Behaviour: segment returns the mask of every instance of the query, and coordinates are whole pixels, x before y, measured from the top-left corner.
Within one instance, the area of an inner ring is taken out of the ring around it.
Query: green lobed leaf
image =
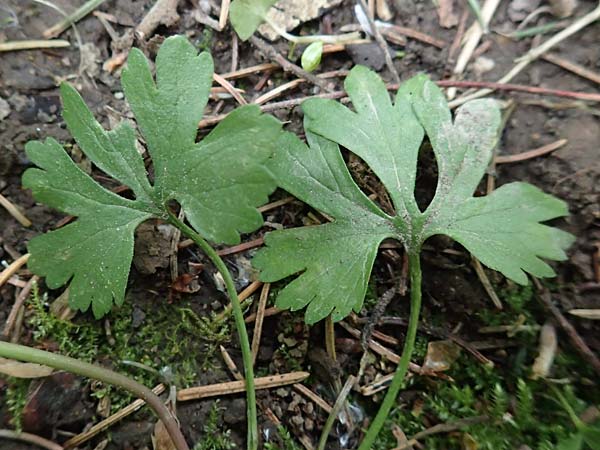
[[[230,6],[230,20],[234,29],[240,38],[245,41],[250,38],[263,21],[270,8],[278,1],[276,0],[233,0]]]
[[[274,117],[262,115],[257,106],[246,106],[234,111],[200,142],[196,142],[197,127],[207,101],[212,81],[213,66],[211,56],[205,53],[198,55],[196,49],[183,37],[177,36],[166,39],[157,54],[155,84],[147,61],[139,49],[132,50],[123,77],[123,87],[151,156],[154,168],[154,185],[148,179],[144,162],[136,147],[135,130],[124,122],[112,131],[105,131],[95,119],[78,93],[69,85],[61,85],[65,122],[83,152],[101,170],[132,189],[135,199],[130,200],[108,191],[79,169],[56,141],[31,142],[26,145],[27,155],[38,168],[27,169],[23,177],[23,185],[31,189],[36,199],[79,219],[61,229],[33,238],[29,245],[31,271],[46,277],[49,287],[57,288],[70,282],[70,306],[84,311],[91,305],[95,316],[100,317],[109,311],[113,303],[122,304],[133,253],[134,231],[140,223],[152,217],[166,219],[167,203],[173,199],[179,202],[192,226],[205,237],[213,241],[234,244],[240,241],[239,233],[252,231],[262,225],[262,218],[256,207],[266,202],[276,185],[264,164],[272,155],[281,125]]]
[[[472,197],[489,163],[499,134],[500,114],[496,102],[488,99],[470,102],[457,110],[454,120],[442,91],[425,76],[419,75],[402,84],[393,104],[382,80],[366,67],[356,66],[345,80],[345,88],[352,102],[353,111],[333,100],[311,99],[303,104],[309,149],[289,137],[282,137],[280,143],[285,149],[274,156],[272,170],[279,185],[308,204],[332,217],[334,222],[316,227],[277,231],[268,234],[265,240],[267,248],[260,251],[254,263],[261,271],[261,279],[271,282],[293,275],[298,277],[280,292],[278,307],[297,309],[308,305],[306,320],[311,324],[332,312],[336,320],[361,307],[376,252],[382,240],[390,237],[401,241],[409,253],[418,254],[424,241],[431,236],[442,233],[458,241],[485,264],[519,283],[527,283],[526,272],[539,277],[554,276],[554,271],[541,259],[560,260],[566,258],[565,250],[573,241],[573,235],[539,223],[569,214],[565,203],[526,183],[509,183],[486,197]],[[395,216],[388,216],[362,194],[348,173],[336,143],[343,146],[363,159],[384,184],[394,204]],[[434,198],[424,212],[419,210],[414,193],[418,153],[425,135],[430,139],[438,166],[438,184]]]

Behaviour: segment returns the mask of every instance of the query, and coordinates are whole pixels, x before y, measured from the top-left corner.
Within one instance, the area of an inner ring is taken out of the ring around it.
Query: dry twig
[[[588,362],[596,372],[596,373],[600,375],[600,360],[593,352],[577,332],[573,326],[565,317],[554,303],[553,303],[550,292],[540,284],[538,280],[534,278],[534,283],[538,291],[537,297],[545,308],[550,312],[563,330],[567,335],[571,343],[580,354],[584,360]]]
[[[561,139],[554,142],[532,150],[527,151],[513,155],[503,155],[494,157],[494,162],[497,164],[511,163],[523,161],[550,153],[562,147],[568,143],[568,139]]]
[[[24,50],[40,49],[53,48],[60,48],[69,47],[70,43],[65,40],[57,40],[32,40],[12,41],[4,42],[0,43],[0,52],[4,52]]]
[[[259,299],[257,310],[252,343],[251,347],[252,357],[253,364],[255,364],[259,349],[262,332],[263,323],[266,305],[268,299],[270,288],[270,283],[264,283]]]
[[[9,213],[12,216],[22,225],[29,228],[32,224],[30,220],[20,211],[18,207],[11,202],[4,196],[0,193],[0,205],[4,207]]]
[[[182,389],[177,392],[177,401],[186,401],[237,393],[245,391],[246,387],[244,380],[236,380],[238,381],[227,382],[204,386]],[[283,374],[257,378],[254,381],[256,389],[265,389],[298,383],[309,377],[311,373],[299,371]]]
[[[63,450],[63,447],[53,442],[39,436],[30,433],[13,431],[15,430],[2,429],[0,432],[0,438],[4,439],[8,439],[20,441],[39,446],[48,450]]]
[[[74,448],[88,441],[100,433],[139,409],[147,403],[143,400],[139,398],[125,407],[93,426],[89,429],[69,439],[65,444],[65,449]],[[166,388],[164,384],[159,384],[151,390],[157,395],[162,394]]]
[[[280,65],[284,71],[291,72],[300,78],[303,78],[327,92],[333,91],[326,82],[313,74],[307,72],[298,66],[292,63],[285,58],[271,45],[262,39],[254,35],[250,37],[250,42],[262,53],[268,58]]]
[[[11,263],[7,268],[0,273],[0,287],[10,279],[22,266],[26,264],[29,259],[30,255],[31,254],[27,253]]]
[[[17,319],[18,314],[23,304],[28,297],[32,289],[34,284],[39,280],[39,276],[33,276],[26,284],[18,295],[13,305],[6,321],[4,329],[2,333],[5,338],[9,337]]]

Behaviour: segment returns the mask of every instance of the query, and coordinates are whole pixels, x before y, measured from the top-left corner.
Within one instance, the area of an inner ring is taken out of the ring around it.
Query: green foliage
[[[222,427],[219,421],[220,415],[220,411],[224,409],[219,406],[219,402],[217,401],[211,405],[211,409],[206,423],[203,429],[203,436],[200,442],[199,442],[194,446],[193,450],[229,450],[236,447],[230,436],[230,430],[222,430]]]
[[[280,440],[280,445],[273,442],[266,442],[264,445],[265,450],[300,450],[303,448],[298,444],[296,443],[289,431],[289,430],[282,425],[279,425],[277,429]]]
[[[302,54],[301,61],[302,68],[308,72],[314,71],[320,64],[323,50],[323,41],[317,41],[312,43],[306,48]]]
[[[100,169],[132,190],[135,199],[124,198],[105,189],[77,167],[58,142],[50,138],[43,142],[29,142],[26,147],[27,156],[38,168],[27,169],[23,177],[24,186],[30,188],[37,200],[79,218],[74,223],[31,240],[28,248],[31,255],[29,266],[33,272],[46,277],[46,284],[53,289],[70,282],[70,304],[73,309],[87,310],[91,306],[96,317],[101,317],[111,309],[113,302],[119,305],[123,302],[133,251],[134,230],[140,223],[152,217],[164,219],[168,217],[167,203],[173,199],[180,203],[190,224],[202,235],[212,241],[233,244],[240,242],[240,233],[253,231],[262,225],[262,217],[255,207],[265,202],[275,186],[263,163],[271,156],[281,125],[276,119],[261,114],[257,106],[247,106],[235,110],[200,142],[196,143],[197,127],[209,95],[213,72],[212,57],[207,53],[197,54],[196,50],[182,35],[166,39],[156,57],[156,83],[153,79],[149,64],[141,51],[134,49],[130,52],[127,66],[122,75],[122,85],[152,159],[154,170],[153,185],[148,179],[143,159],[137,149],[134,129],[124,122],[112,131],[105,131],[95,119],[77,92],[66,83],[61,86],[65,122],[82,151]]]
[[[52,341],[56,343],[60,353],[87,362],[109,359],[117,364],[121,361],[132,361],[143,364],[156,370],[169,366],[175,375],[175,384],[180,387],[188,387],[197,382],[199,370],[210,368],[219,345],[230,340],[230,332],[228,324],[212,320],[208,317],[199,317],[187,305],[175,306],[164,303],[157,303],[152,306],[152,314],[147,314],[142,324],[134,328],[132,321],[133,308],[129,303],[115,309],[110,319],[111,336],[107,336],[102,322],[84,321],[76,323],[56,318],[46,307],[46,299],[34,289],[30,304],[33,310],[29,325],[33,331],[35,342]],[[105,386],[94,391],[93,396],[99,399],[110,394],[111,402],[111,410],[115,411],[133,400],[125,391]],[[128,372],[133,379],[147,386],[155,385],[159,381],[154,373],[120,365],[120,371]]]
[[[233,0],[230,6],[230,20],[234,29],[240,38],[245,41],[250,38],[262,22],[270,8],[278,1],[276,0]]]
[[[28,379],[7,377],[6,380],[8,387],[6,391],[5,399],[6,405],[11,417],[11,423],[17,432],[22,430],[22,413],[26,404],[29,386],[32,380]]]
[[[274,157],[271,168],[279,186],[332,218],[332,222],[323,225],[271,232],[265,237],[266,247],[253,259],[263,281],[271,282],[302,273],[282,290],[277,300],[277,307],[295,310],[306,307],[306,322],[313,323],[331,314],[336,321],[361,308],[379,244],[386,238],[398,239],[410,254],[417,256],[425,239],[436,234],[445,234],[459,242],[485,264],[521,284],[527,284],[526,272],[539,277],[554,276],[552,268],[541,259],[562,260],[566,258],[564,250],[574,240],[570,234],[539,223],[568,214],[565,203],[526,183],[511,183],[501,187],[486,197],[472,197],[489,163],[499,133],[500,115],[496,102],[489,100],[472,101],[459,108],[453,121],[444,96],[438,87],[424,76],[415,77],[402,84],[393,104],[382,80],[372,71],[358,65],[345,80],[345,88],[352,101],[354,112],[334,100],[310,99],[303,104],[308,147],[292,134],[282,135],[279,143],[282,148]],[[386,214],[360,190],[350,175],[337,144],[343,146],[364,160],[387,188],[395,209],[395,215]],[[419,211],[414,193],[418,153],[425,135],[429,138],[438,164],[439,181],[434,198],[425,211]]]

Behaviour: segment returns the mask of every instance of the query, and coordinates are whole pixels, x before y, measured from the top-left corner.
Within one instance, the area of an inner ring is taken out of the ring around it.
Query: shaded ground
[[[428,342],[453,331],[496,364],[490,371],[467,353],[451,364],[447,379],[415,375],[403,392],[377,448],[390,449],[398,445],[392,432],[394,425],[409,437],[433,425],[486,414],[486,425],[448,432],[423,442],[427,448],[552,448],[555,439],[572,431],[566,416],[547,394],[547,385],[527,379],[537,349],[538,331],[484,335],[479,332],[482,326],[523,324],[533,326],[554,320],[529,289],[518,288],[494,273],[487,271],[506,308],[496,311],[471,266],[469,256],[457,245],[443,239],[431,240],[423,257],[424,283],[423,327],[414,361],[422,364]],[[154,223],[139,233],[126,305],[99,323],[84,313],[67,322],[54,318],[46,306],[61,294],[41,286],[39,293],[28,300],[18,342],[52,349],[110,366],[151,386],[160,381],[153,373],[119,363],[128,359],[155,368],[172,367],[178,387],[209,384],[232,379],[217,349],[222,343],[241,367],[236,338],[228,322],[214,319],[228,301],[216,288],[213,269],[193,246],[178,251],[179,273],[188,273],[205,264],[198,277],[198,291],[190,294],[172,291],[168,260],[169,242]],[[74,44],[71,48],[0,53],[0,96],[7,104],[0,126],[0,193],[22,208],[34,226],[26,228],[0,209],[0,259],[9,263],[25,252],[28,239],[55,226],[63,216],[35,202],[21,186],[20,177],[29,164],[22,148],[27,141],[49,136],[72,144],[61,117],[57,84],[65,79],[75,84],[100,122],[108,128],[130,113],[122,95],[118,74],[105,72],[101,65],[111,57],[111,37],[99,20],[91,15],[78,24],[86,55],[85,76],[78,76],[80,55]],[[600,112],[596,105],[521,94],[500,93],[498,97],[515,102],[497,151],[503,155],[515,154],[565,138],[569,143],[550,155],[517,163],[496,166],[495,185],[517,180],[527,181],[567,201],[572,215],[556,224],[578,236],[568,261],[555,265],[559,277],[547,283],[558,309],[599,308],[598,249],[599,242]],[[60,373],[31,386],[21,381],[0,378],[0,428],[13,428],[20,423],[25,430],[62,442],[132,400],[120,392]],[[356,373],[362,353],[359,342],[340,326],[336,328],[338,362],[331,361],[324,349],[323,324],[307,328],[300,313],[285,313],[266,319],[256,370],[259,375],[307,369],[313,374],[305,384],[331,404],[336,400],[336,380]],[[260,422],[263,438],[283,449],[302,448],[300,442],[316,442],[327,416],[317,405],[288,387],[259,392]],[[429,34],[445,42],[444,50],[408,38],[394,64],[403,80],[423,71],[438,80],[449,76],[453,66],[447,55],[458,28],[442,29],[433,2],[408,2],[392,21]],[[188,440],[213,448],[227,448],[227,441],[243,446],[245,427],[243,396],[223,396],[217,404],[207,400],[178,405],[177,413]],[[519,2],[503,2],[492,21],[492,33],[483,37],[484,52],[476,65],[469,66],[465,79],[497,80],[512,67],[514,59],[528,50],[536,37],[513,41],[495,32],[511,32],[517,25],[509,8]],[[181,2],[179,24],[160,28],[141,46],[152,59],[162,38],[184,32],[199,49],[212,51],[217,74],[230,71],[232,59],[232,30],[217,32],[196,22],[197,2]],[[595,374],[559,330],[559,351],[551,377],[566,380],[565,393],[579,412],[598,405],[600,395]],[[38,37],[61,16],[41,5],[13,0],[0,4],[3,17],[16,17],[19,23],[0,28],[0,41]],[[142,410],[81,447],[92,449],[106,440],[107,449],[149,448],[154,418]],[[598,85],[541,60],[513,80],[517,83],[575,91],[598,92]],[[558,46],[556,54],[599,72],[600,26],[597,22]],[[336,427],[328,448],[354,448],[360,436],[361,422],[375,413],[373,398],[353,393],[350,399],[354,428]],[[379,256],[365,306],[372,307],[400,274],[402,253],[387,249]],[[153,1],[114,0],[106,2],[99,10],[115,15],[119,23],[111,23],[118,34],[124,34],[143,19]],[[338,32],[343,25],[354,23],[353,2],[345,1],[315,21],[306,23],[297,33]],[[384,67],[375,47],[326,55],[318,72],[351,68],[355,62]],[[265,80],[259,72],[236,82],[248,101],[295,77],[276,70]],[[310,210],[296,201],[265,213],[265,221],[288,227],[304,223]],[[253,250],[226,257],[242,288],[253,278],[248,262]],[[599,328],[590,320],[569,318],[592,351],[600,352]],[[422,157],[418,193],[429,198],[436,184],[432,160]],[[249,43],[239,43],[239,68],[268,61]],[[367,367],[364,383],[393,370],[394,365],[374,356]],[[14,285],[0,287],[0,324],[5,322],[16,294]],[[293,131],[300,131],[301,112],[297,108],[275,112]],[[396,295],[385,315],[406,319],[408,298]],[[364,189],[378,184],[360,163],[353,172]],[[210,101],[207,116],[233,109],[235,101]],[[316,88],[305,84],[274,101],[311,95]],[[405,327],[383,324],[378,329],[402,341]],[[574,15],[581,16],[595,5],[583,0]],[[10,441],[0,440],[0,449],[29,448]],[[76,2],[64,0],[56,3],[70,11]],[[70,148],[75,159],[86,164],[75,146]],[[543,14],[532,25],[555,20]],[[243,241],[262,237],[268,226]],[[281,424],[278,428],[265,409],[269,408]],[[285,56],[289,47],[278,41],[277,47]],[[72,30],[60,36],[75,43]],[[380,74],[390,82],[392,76],[382,67]],[[400,344],[384,344],[400,354]],[[286,197],[280,191],[272,199]],[[271,298],[280,286],[273,285]],[[341,89],[341,77],[334,82]]]

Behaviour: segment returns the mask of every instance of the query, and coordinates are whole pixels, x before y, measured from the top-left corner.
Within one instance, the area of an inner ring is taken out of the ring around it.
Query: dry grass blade
[[[65,449],[74,448],[88,441],[100,433],[139,409],[147,403],[143,399],[138,399],[133,402],[90,428],[90,429],[71,438],[65,443]],[[162,394],[166,388],[164,384],[159,384],[151,390],[157,395]]]
[[[69,47],[70,43],[65,40],[57,40],[34,40],[12,41],[4,42],[0,43],[0,52],[4,52],[24,50],[40,49],[53,48],[62,48]]]
[[[6,283],[22,266],[26,264],[31,254],[27,253],[16,260],[12,263],[4,270],[0,274],[0,287]]]
[[[206,386],[202,386],[184,389],[178,391],[177,396],[177,401],[186,401],[244,392],[246,388],[245,381],[240,380],[236,381],[220,383]],[[265,389],[298,383],[309,377],[310,373],[301,371],[299,372],[293,372],[285,374],[256,378],[254,380],[256,389]]]
[[[554,142],[532,150],[513,155],[497,156],[494,158],[494,162],[497,164],[511,163],[523,161],[550,153],[562,147],[568,143],[568,139],[561,139]]]
[[[227,18],[228,18],[231,0],[222,0],[221,5],[219,19],[219,29],[222,30],[224,29],[227,23]]]
[[[330,413],[333,407],[327,403],[327,402],[305,386],[299,383],[297,383],[292,386],[295,390],[304,395],[311,400],[325,411],[325,412]]]
[[[333,424],[343,408],[347,397],[350,391],[354,385],[356,381],[356,379],[353,375],[349,375],[347,380],[342,388],[338,397],[335,402],[326,422],[323,428],[321,436],[319,441],[318,450],[324,450],[326,445],[327,439],[332,428]]]
[[[516,65],[498,81],[501,85],[509,82],[532,62],[548,51],[556,45],[584,28],[600,19],[600,2],[598,6],[592,11],[576,20],[569,26],[553,36],[542,44],[532,49],[522,57],[518,59]],[[485,96],[492,92],[495,88],[490,89],[483,89],[472,94],[466,95],[459,98],[450,103],[450,107],[456,107],[465,103],[468,101]],[[600,95],[596,96],[600,99]]]
[[[52,38],[58,36],[72,25],[90,13],[104,2],[106,0],[88,0],[74,12],[66,17],[58,23],[43,32],[43,36],[46,38]]]
[[[270,287],[270,283],[264,283],[260,296],[257,310],[252,343],[251,348],[253,365],[254,363],[255,365],[260,345],[264,316],[266,305],[269,295]]]
[[[542,59],[553,64],[571,72],[583,78],[587,79],[596,83],[600,85],[600,74],[592,71],[580,65],[567,60],[555,54],[549,53],[541,56]]]
[[[225,89],[240,105],[244,105],[249,104],[240,93],[240,92],[235,89],[231,83],[217,73],[213,73],[213,79]]]
[[[2,333],[3,337],[8,338],[15,324],[20,310],[23,304],[28,297],[34,284],[39,280],[39,276],[33,276],[26,284],[18,295],[12,307],[6,322],[4,329]]]
[[[32,224],[30,220],[20,211],[18,207],[11,202],[4,196],[0,193],[0,204],[22,225],[29,228]]]
[[[472,264],[475,271],[486,292],[498,310],[502,310],[503,308],[502,304],[481,264],[477,258],[472,257]]]
[[[573,309],[568,311],[571,315],[582,318],[586,319],[595,320],[600,320],[600,309]]]
[[[236,79],[243,78],[248,76],[259,72],[270,71],[280,68],[279,64],[269,63],[264,63],[234,71],[221,74],[221,77],[225,79]]]

